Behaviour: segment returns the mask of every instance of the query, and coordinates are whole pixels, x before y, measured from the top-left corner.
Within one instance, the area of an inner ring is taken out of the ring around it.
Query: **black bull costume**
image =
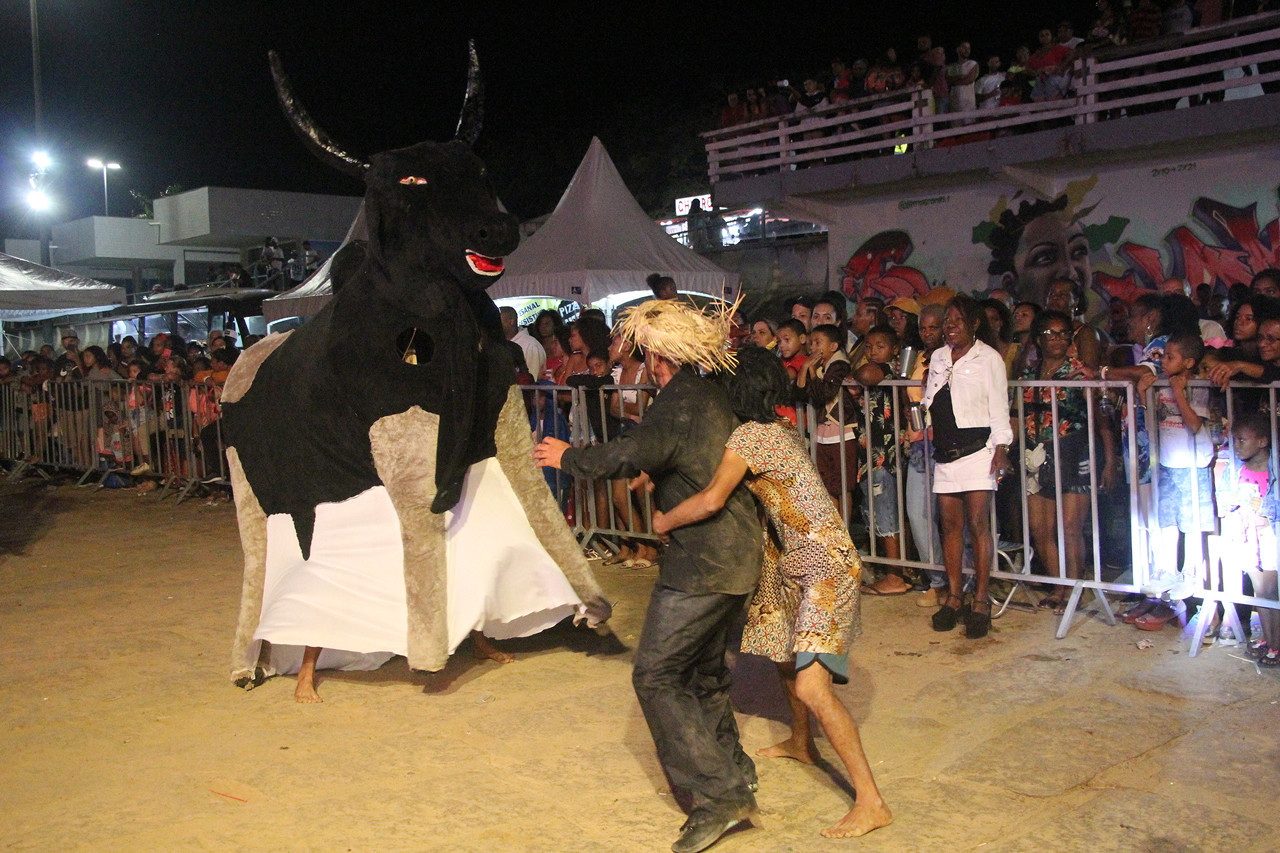
[[[517,221],[499,206],[480,160],[469,149],[480,129],[483,94],[474,47],[457,139],[444,143],[427,142],[374,155],[365,162],[344,152],[314,123],[294,95],[274,53],[270,60],[279,98],[296,131],[322,160],[365,181],[368,240],[345,245],[331,266],[334,297],[316,317],[287,335],[272,335],[245,351],[228,378],[223,396],[223,421],[245,562],[241,609],[233,651],[232,680],[248,688],[274,672],[258,665],[258,642],[253,638],[262,613],[269,515],[288,514],[304,561],[310,558],[319,507],[346,501],[383,486],[398,518],[403,549],[407,660],[413,669],[438,671],[447,661],[445,512],[457,509],[470,466],[495,456],[544,552],[560,567],[593,623],[607,619],[610,609],[539,471],[533,466],[530,430],[495,305],[485,290],[502,272],[502,258],[518,244]]]

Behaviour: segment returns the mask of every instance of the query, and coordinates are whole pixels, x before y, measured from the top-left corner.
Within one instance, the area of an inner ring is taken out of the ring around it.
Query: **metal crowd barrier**
[[[1155,397],[1165,380],[1138,396],[1134,384],[1114,381],[1014,381],[1009,383],[1015,441],[1009,453],[1018,475],[1007,479],[992,506],[992,527],[997,537],[991,576],[1009,583],[996,614],[1004,612],[1019,594],[1035,605],[1029,583],[1070,588],[1065,609],[1057,624],[1056,637],[1065,638],[1087,591],[1105,621],[1116,623],[1107,594],[1138,594],[1153,574],[1160,500],[1157,472],[1161,455],[1158,423],[1139,430],[1139,412],[1155,412]],[[873,520],[879,501],[890,501],[896,518],[901,557],[891,558],[883,554],[872,529],[862,560],[872,564],[940,572],[943,567],[938,547],[936,505],[932,492],[932,449],[925,433],[913,450],[900,441],[893,468],[893,488],[881,495],[870,489],[866,516]],[[1027,411],[1024,389],[1050,389],[1054,524],[1057,561],[1045,566],[1032,535],[1025,463],[1028,448],[1024,426]],[[1058,390],[1080,391],[1084,396],[1089,467],[1088,506],[1083,514],[1084,550],[1078,573],[1068,566]],[[581,481],[568,485],[567,514],[582,543],[615,550],[619,539],[653,540],[648,523],[651,506],[624,504],[596,499],[604,485]],[[1263,395],[1270,412],[1276,412],[1280,387],[1235,382],[1224,392],[1202,380],[1193,380],[1190,388],[1210,388],[1210,421],[1218,463],[1234,452],[1232,435],[1220,427],[1239,409],[1239,395]],[[1207,585],[1195,594],[1205,605],[1223,604],[1227,622],[1239,631],[1232,603],[1280,608],[1280,602],[1243,595],[1238,581],[1221,570],[1216,528],[1210,535],[1202,576]],[[653,391],[652,386],[606,386],[597,390],[554,388],[570,405],[567,414],[571,444],[612,441],[612,435],[595,435],[586,412],[591,405],[604,416],[609,394],[624,391]],[[837,502],[846,524],[858,524],[862,498],[857,476],[859,460],[873,469],[872,449],[849,439],[841,444],[841,499]],[[845,426],[854,422],[860,435],[870,434],[871,396],[854,381],[845,383],[860,393],[857,411],[846,411],[842,394],[833,412],[843,436]],[[892,432],[901,437],[906,435],[907,390],[919,391],[919,382],[889,378],[878,387],[893,391]],[[1121,469],[1114,489],[1103,490],[1101,429],[1113,429]],[[817,450],[809,426],[817,422],[812,406],[800,407],[796,417],[816,462]],[[927,535],[909,537],[912,498]],[[1272,416],[1272,466],[1279,469],[1280,442]],[[914,559],[908,558],[908,537],[925,542]],[[1212,494],[1192,494],[1195,507],[1214,500]],[[1149,466],[1143,465],[1139,447],[1149,447]],[[1197,651],[1203,624],[1193,639],[1192,655]]]
[[[992,529],[997,533],[991,576],[1013,584],[996,614],[1003,612],[1019,592],[1035,603],[1027,584],[1066,586],[1071,590],[1056,632],[1058,639],[1066,637],[1085,591],[1089,591],[1103,618],[1111,625],[1116,621],[1104,593],[1138,594],[1155,573],[1161,496],[1157,474],[1161,457],[1159,425],[1156,421],[1156,397],[1168,380],[1159,380],[1141,396],[1128,381],[1009,381],[1015,441],[1009,451],[1015,470],[1017,525],[1000,526],[1000,491],[992,506]],[[1030,522],[1029,495],[1025,487],[1027,450],[1024,389],[1050,389],[1056,565],[1046,566],[1038,556]],[[1059,405],[1059,389],[1084,393],[1089,467],[1088,509],[1084,519],[1086,561],[1073,578],[1067,559]],[[1242,395],[1271,412],[1271,470],[1280,472],[1280,442],[1276,415],[1280,384],[1231,383],[1225,391],[1204,380],[1191,380],[1188,393],[1208,389],[1210,414],[1204,427],[1212,433],[1214,456],[1210,472],[1234,458],[1234,438],[1224,427],[1241,408],[1236,399]],[[1280,609],[1280,602],[1242,594],[1238,575],[1224,569],[1221,558],[1221,521],[1215,509],[1198,577],[1205,585],[1192,596],[1202,600],[1205,613],[1218,603],[1223,606],[1225,622],[1243,637],[1233,605],[1239,604]],[[899,444],[894,471],[895,493],[878,496],[871,489],[866,516],[872,520],[879,500],[894,502],[903,555],[907,546],[908,466],[912,457]],[[1102,489],[1100,429],[1113,429],[1124,478],[1110,491]],[[920,553],[916,559],[891,559],[881,554],[873,534],[863,562],[935,571],[942,569],[941,561]],[[936,507],[932,495],[932,449],[926,434],[921,440],[925,470],[916,481],[923,490],[926,526],[934,532]],[[893,389],[892,430],[901,437],[905,431],[906,389],[919,389],[918,382],[890,378],[879,385]],[[846,412],[842,394],[834,412],[842,428],[855,417],[860,434],[869,435],[871,397],[854,381],[845,385],[860,389],[860,412]],[[842,455],[843,517],[850,524],[849,498],[861,497],[846,476],[858,470],[857,463]],[[1190,477],[1192,507],[1214,506],[1214,494],[1200,494],[1197,477]],[[1192,639],[1191,655],[1197,654],[1207,619],[1200,619]],[[850,442],[841,446],[864,454],[868,471],[872,465],[871,449]],[[1140,447],[1149,447],[1149,465],[1141,458]],[[1138,413],[1144,412],[1145,429],[1139,429]],[[1099,423],[1099,411],[1115,413]],[[934,540],[926,537],[931,552]]]
[[[651,532],[652,502],[647,490],[630,491],[627,479],[604,481],[576,480],[555,469],[544,469],[544,475],[582,546],[611,554],[617,553],[626,539],[657,544],[658,537]],[[541,383],[533,386],[522,386],[536,442],[546,435],[552,435],[577,446],[613,441],[628,428],[626,420],[610,405],[630,394],[641,419],[655,387],[651,385],[605,385],[594,388]]]
[[[1136,594],[1152,576],[1161,498],[1157,475],[1162,451],[1155,404],[1162,380],[1139,396],[1131,383],[1094,381],[1010,381],[1015,441],[1010,453],[1018,474],[993,503],[992,527],[997,537],[991,576],[1011,584],[999,614],[1021,593],[1034,604],[1028,583],[1071,588],[1056,636],[1065,637],[1086,590],[1107,622],[1115,621],[1105,593]],[[9,479],[60,472],[80,473],[79,485],[105,486],[112,474],[155,480],[161,498],[175,493],[179,502],[202,484],[228,483],[216,388],[203,382],[54,381],[29,393],[18,382],[0,386],[0,461],[9,466]],[[892,393],[891,428],[899,440],[892,473],[893,488],[880,494],[869,488],[865,517],[873,520],[880,501],[890,501],[897,520],[900,558],[883,555],[872,529],[864,562],[929,571],[941,571],[929,438],[923,433],[914,447],[906,443],[908,391],[919,392],[919,382],[887,378],[879,387]],[[654,386],[608,384],[594,388],[543,383],[522,388],[534,441],[550,434],[576,445],[614,441],[632,422],[618,416],[618,401],[628,397],[641,421]],[[547,481],[584,548],[616,552],[624,541],[653,542],[651,500],[646,490],[630,491],[625,480],[602,482],[576,480],[554,469],[544,469]],[[1025,389],[1050,389],[1056,565],[1044,565],[1034,541],[1026,480]],[[1086,565],[1068,566],[1058,392],[1063,389],[1085,394],[1089,464],[1088,508],[1084,520]],[[1232,383],[1224,392],[1202,380],[1192,380],[1190,389],[1209,389],[1209,419],[1217,465],[1234,457],[1234,436],[1222,427],[1238,410],[1264,408],[1271,412],[1271,470],[1280,470],[1280,441],[1276,416],[1280,384]],[[1198,597],[1208,606],[1223,605],[1225,621],[1242,635],[1232,604],[1280,608],[1280,602],[1243,594],[1238,576],[1223,565],[1220,522],[1215,511],[1215,529],[1208,533]],[[857,462],[874,469],[872,449],[848,438],[840,443],[841,513],[847,525],[862,511]],[[845,384],[860,395],[857,411],[846,411],[842,393],[833,412],[841,436],[852,423],[855,434],[870,435],[872,395],[852,380]],[[1122,488],[1102,489],[1100,432],[1114,429],[1124,476]],[[813,407],[798,407],[797,420],[816,462],[818,447],[808,427],[818,422]],[[913,515],[925,546],[910,560],[908,537]],[[1213,503],[1213,494],[1200,494],[1196,477],[1191,477],[1193,508]],[[1191,647],[1195,654],[1205,625],[1199,624]],[[1147,415],[1146,430],[1139,429],[1138,413]],[[1142,449],[1149,448],[1149,464],[1143,466]]]
[[[80,474],[78,485],[107,486],[115,476],[155,482],[161,499],[175,493],[179,503],[202,484],[228,484],[216,388],[203,382],[99,381],[64,381],[53,379],[31,392],[16,383],[0,386],[0,461],[9,466],[8,479],[15,480],[29,474],[49,478],[56,473]]]

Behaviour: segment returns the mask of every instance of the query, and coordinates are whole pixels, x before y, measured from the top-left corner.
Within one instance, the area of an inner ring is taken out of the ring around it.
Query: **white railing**
[[[1088,124],[1192,105],[1191,100],[1235,90],[1232,98],[1256,96],[1264,84],[1280,83],[1280,14],[1271,13],[1240,19],[1178,36],[1121,48],[1109,48],[1080,56],[1073,65],[1071,93],[1066,98],[935,115],[928,92],[917,88],[869,96],[814,111],[759,120],[703,133],[711,183],[827,163],[917,151],[944,144],[960,144],[1065,124]]]

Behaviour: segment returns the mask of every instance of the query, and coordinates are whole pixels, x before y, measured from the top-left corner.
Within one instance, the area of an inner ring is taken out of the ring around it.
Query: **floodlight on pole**
[[[97,158],[91,158],[86,161],[86,165],[96,170],[101,170],[103,179],[104,209],[104,215],[109,217],[108,176],[108,170],[118,170],[122,168],[120,164],[115,162],[107,162]]]
[[[32,189],[27,195],[27,201],[28,205],[33,211],[40,212],[47,211],[51,206],[51,200],[47,194],[41,189]]]
[[[32,153],[31,159],[33,164],[39,172],[43,173],[48,170],[52,163],[51,159],[47,152],[39,150]]]

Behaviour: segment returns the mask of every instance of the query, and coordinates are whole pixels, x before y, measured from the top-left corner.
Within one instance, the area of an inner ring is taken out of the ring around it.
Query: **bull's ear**
[[[322,161],[347,174],[361,179],[369,167],[368,163],[349,154],[335,143],[327,133],[314,122],[305,108],[294,93],[277,54],[273,49],[268,55],[271,71],[278,99],[293,128],[314,155]]]
[[[455,137],[473,148],[483,125],[484,86],[473,38],[469,43],[469,65],[466,91]]]

